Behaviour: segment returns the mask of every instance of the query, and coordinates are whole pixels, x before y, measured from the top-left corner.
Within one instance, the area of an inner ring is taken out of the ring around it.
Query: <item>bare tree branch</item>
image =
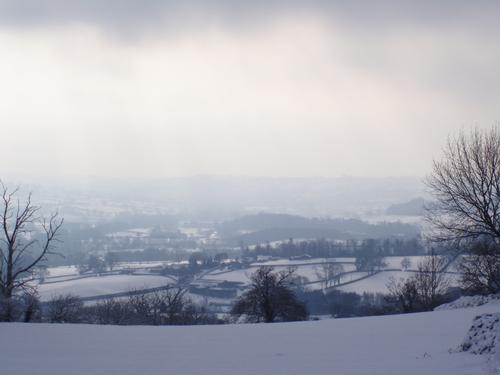
[[[20,192],[19,187],[11,190],[0,180],[0,202],[3,206],[0,210],[0,223],[1,227],[0,250],[0,296],[9,300],[17,291],[33,287],[28,283],[32,280],[31,276],[37,264],[46,259],[46,256],[53,253],[55,243],[59,242],[58,236],[63,223],[63,219],[59,219],[57,213],[51,215],[47,220],[38,215],[40,208],[32,203],[32,196],[30,192],[23,202],[15,196]],[[32,237],[35,226],[42,227],[45,239],[41,240]]]
[[[427,178],[426,183],[434,197],[436,202],[427,208],[427,220],[431,223],[434,230],[430,237],[436,241],[454,241],[459,243],[465,240],[482,238],[486,237],[495,242],[500,244],[500,127],[496,126],[487,131],[476,129],[469,134],[461,133],[455,138],[450,138],[444,151],[444,160],[434,162],[433,173]]]

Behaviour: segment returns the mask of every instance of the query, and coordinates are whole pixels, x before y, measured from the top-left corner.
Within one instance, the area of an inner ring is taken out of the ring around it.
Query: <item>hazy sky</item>
[[[474,125],[489,126],[500,120],[500,2],[474,1],[409,2],[313,1],[263,1],[57,0],[0,0],[0,113],[1,147],[0,170],[3,174],[141,177],[161,177],[200,174],[304,176],[371,175],[424,175],[430,170],[432,157],[437,157],[448,134]]]

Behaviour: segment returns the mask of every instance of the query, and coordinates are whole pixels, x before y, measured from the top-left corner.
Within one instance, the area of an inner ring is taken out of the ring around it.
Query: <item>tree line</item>
[[[185,296],[185,289],[172,287],[168,289],[150,292],[131,291],[126,297],[114,298],[108,298],[87,304],[80,297],[69,294],[55,296],[45,302],[41,302],[34,293],[25,293],[17,298],[6,300],[0,300],[0,321],[44,322],[53,323],[74,323],[97,324],[130,325],[181,325],[220,324],[224,322],[213,313],[209,312],[206,307],[195,303]]]
[[[403,238],[369,239],[361,240],[353,240],[337,241],[325,239],[304,240],[298,241],[291,239],[272,246],[269,242],[264,245],[257,245],[252,249],[244,246],[243,253],[246,256],[261,255],[287,258],[299,256],[308,255],[314,258],[347,257],[356,256],[357,252],[362,251],[375,252],[383,256],[398,256],[421,255],[425,253],[425,247],[422,241],[419,237],[409,239]]]

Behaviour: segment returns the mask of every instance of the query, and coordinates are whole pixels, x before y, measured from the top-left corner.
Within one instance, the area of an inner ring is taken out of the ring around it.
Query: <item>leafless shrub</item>
[[[500,252],[496,249],[491,249],[491,247],[496,245],[490,242],[476,242],[472,247],[471,254],[464,255],[461,259],[458,269],[461,274],[461,281],[462,285],[468,292],[484,294],[495,293],[500,292]]]
[[[83,303],[80,298],[69,294],[54,297],[48,301],[47,305],[47,309],[46,316],[47,320],[52,323],[78,323],[82,321],[84,317],[84,307]]]
[[[430,310],[444,302],[444,297],[450,285],[449,279],[444,272],[448,262],[445,257],[436,255],[431,255],[426,257],[418,264],[416,272],[411,276],[405,279],[396,280],[395,278],[391,278],[387,286],[391,295],[398,303],[403,312],[409,312]]]

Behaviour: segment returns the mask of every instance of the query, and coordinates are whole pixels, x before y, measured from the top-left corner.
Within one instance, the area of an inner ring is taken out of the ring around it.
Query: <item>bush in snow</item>
[[[61,295],[53,297],[52,299],[48,301],[46,310],[46,317],[49,322],[54,323],[77,323],[83,320],[83,303],[81,299],[76,296],[68,294],[66,295]]]

